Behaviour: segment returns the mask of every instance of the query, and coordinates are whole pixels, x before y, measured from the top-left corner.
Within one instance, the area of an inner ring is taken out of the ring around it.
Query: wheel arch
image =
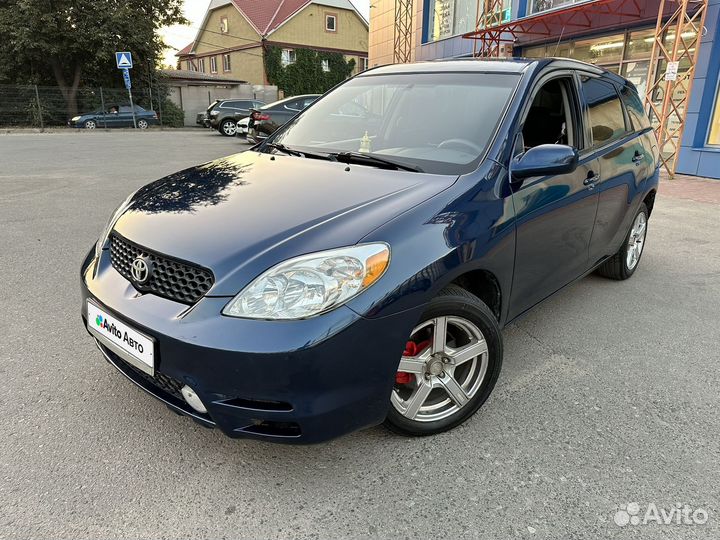
[[[454,278],[450,284],[458,285],[476,296],[488,306],[495,316],[499,322],[501,318],[503,304],[502,289],[496,276],[490,271],[483,269],[474,269],[466,272]]]
[[[645,197],[643,201],[645,204],[648,210],[648,218],[651,214],[653,209],[657,191],[656,189],[652,189]]]

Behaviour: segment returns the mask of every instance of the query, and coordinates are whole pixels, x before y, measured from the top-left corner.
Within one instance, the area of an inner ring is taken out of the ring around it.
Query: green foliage
[[[182,14],[182,0],[5,0],[0,3],[0,33],[2,44],[0,48],[0,83],[54,85],[60,86],[70,114],[77,111],[77,89],[82,86],[120,86],[123,80],[115,66],[114,52],[127,50],[133,53],[135,67],[132,73],[134,80],[145,79],[149,73],[154,71],[165,46],[157,32],[163,26],[186,22]]]
[[[342,53],[318,51],[303,48],[295,50],[296,62],[283,68],[282,63],[282,48],[268,45],[265,50],[265,65],[268,81],[284,91],[286,95],[310,94],[314,93],[319,94],[323,93],[350,76],[355,66],[355,59],[346,62]],[[322,65],[322,60],[328,60],[329,72],[323,72]]]
[[[170,100],[166,98],[162,102],[162,114],[161,118],[163,126],[168,127],[184,127],[184,110]]]

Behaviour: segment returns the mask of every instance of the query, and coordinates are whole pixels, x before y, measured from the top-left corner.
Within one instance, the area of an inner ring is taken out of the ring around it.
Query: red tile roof
[[[304,7],[312,1],[310,0],[233,0],[234,3],[256,28],[261,35],[266,35],[287,20],[300,9]]]
[[[195,43],[194,41],[187,45],[175,54],[175,56],[181,56],[190,54],[192,50]]]

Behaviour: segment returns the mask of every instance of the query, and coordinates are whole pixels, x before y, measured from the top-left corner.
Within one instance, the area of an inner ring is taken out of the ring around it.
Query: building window
[[[229,28],[228,21],[227,17],[222,17],[220,21],[220,31],[222,34],[226,34],[229,32]]]
[[[428,26],[424,30],[424,41],[435,41],[466,33],[475,29],[478,17],[478,0],[428,0],[429,15],[428,20]],[[511,12],[511,0],[503,0],[501,10],[493,14],[493,19],[498,18],[503,22],[510,20]]]
[[[330,72],[329,60],[325,59],[324,58],[321,62],[322,71],[325,72]]]
[[[362,57],[358,60],[360,60],[360,71],[364,71],[368,69],[369,66],[367,57]]]
[[[296,55],[294,49],[283,49],[281,55],[281,62],[283,67],[290,65],[295,63],[296,59]]]
[[[720,146],[720,87],[716,93],[715,103],[709,129],[707,144],[714,146]]]
[[[227,53],[223,55],[223,72],[227,72],[231,71],[231,62],[230,55],[231,54]]]
[[[217,73],[217,59],[215,56],[211,56],[213,57],[210,57],[210,69],[211,73]]]
[[[553,9],[576,3],[582,2],[587,0],[529,0],[529,9],[530,13],[536,13]]]
[[[205,58],[200,58],[198,62],[199,64],[199,70],[201,73],[205,73]]]
[[[194,63],[190,60],[189,59],[186,63],[187,65],[187,69],[190,71],[196,71],[196,68]]]
[[[325,30],[329,32],[337,32],[337,16],[334,14],[325,14]]]

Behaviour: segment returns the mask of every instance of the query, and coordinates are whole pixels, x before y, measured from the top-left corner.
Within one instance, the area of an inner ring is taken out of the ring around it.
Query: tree
[[[69,117],[77,114],[77,91],[82,86],[117,86],[122,80],[115,64],[114,51],[132,51],[135,66],[133,76],[147,77],[148,71],[154,71],[165,46],[157,31],[163,26],[187,22],[182,15],[183,0],[7,0],[0,3],[0,33],[2,44],[0,48],[0,83],[58,85],[66,102]]]

